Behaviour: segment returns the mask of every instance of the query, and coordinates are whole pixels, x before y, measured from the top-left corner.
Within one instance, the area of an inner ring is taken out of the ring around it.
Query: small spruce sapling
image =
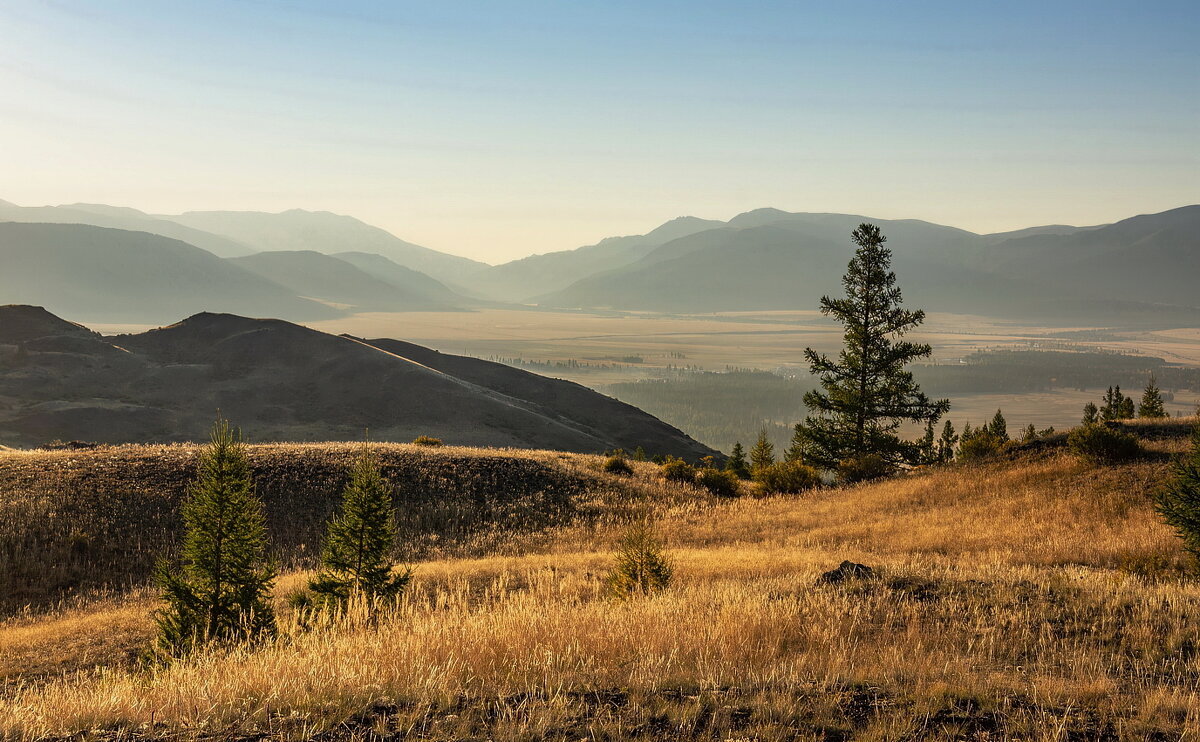
[[[308,587],[326,604],[343,603],[355,595],[373,600],[394,598],[411,582],[411,570],[397,573],[392,555],[397,535],[392,495],[373,451],[365,442],[358,457],[352,466],[350,480],[343,492],[340,513],[330,524],[322,555],[322,569]]]
[[[766,428],[761,429],[756,442],[750,453],[750,463],[751,471],[753,472],[771,465],[775,463],[774,447],[769,438]]]
[[[625,599],[660,592],[669,586],[674,570],[670,560],[664,553],[664,546],[648,522],[642,521],[630,526],[621,537],[617,545],[614,566],[605,579],[606,593],[613,599]]]
[[[1167,417],[1161,392],[1156,382],[1156,377],[1152,373],[1144,390],[1138,409],[1138,416],[1142,418],[1158,419]]]

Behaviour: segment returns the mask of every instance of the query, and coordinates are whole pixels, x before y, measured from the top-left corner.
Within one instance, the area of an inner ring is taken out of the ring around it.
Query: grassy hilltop
[[[687,485],[665,483],[654,465],[634,463],[631,477],[605,474],[596,456],[387,446],[383,460],[389,480],[437,493],[422,504],[398,488],[403,531],[414,543],[415,586],[377,621],[356,611],[307,626],[288,613],[285,597],[303,584],[305,557],[353,446],[252,447],[278,550],[294,567],[277,584],[283,639],[266,647],[205,652],[162,669],[141,666],[136,653],[151,640],[153,595],[137,587],[14,615],[0,627],[0,738],[37,739],[91,730],[93,738],[297,738],[364,739],[392,736],[426,739],[1177,739],[1200,733],[1199,586],[1183,577],[1189,565],[1176,537],[1153,511],[1149,495],[1166,479],[1169,456],[1183,450],[1190,421],[1128,426],[1141,436],[1147,455],[1116,467],[1088,465],[1051,440],[982,464],[929,469],[892,480],[789,497],[713,498]],[[75,513],[97,501],[96,526],[150,517],[153,497],[167,501],[154,522],[164,523],[194,462],[195,449],[125,447],[87,451],[4,452],[3,507],[34,508],[62,482],[43,482],[52,461],[72,481]],[[676,565],[676,581],[661,595],[616,604],[602,598],[602,580],[623,521],[649,510]],[[62,502],[47,505],[20,530],[0,531],[0,553],[13,560],[36,545],[39,525],[53,542],[67,532]],[[872,578],[820,585],[817,578],[846,558],[876,568]],[[136,585],[135,574],[111,575]]]

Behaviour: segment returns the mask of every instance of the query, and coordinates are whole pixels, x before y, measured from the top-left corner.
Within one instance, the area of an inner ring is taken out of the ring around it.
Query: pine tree
[[[1134,413],[1134,405],[1132,399],[1124,396],[1119,386],[1109,387],[1103,399],[1104,403],[1100,409],[1100,417],[1102,421],[1107,422],[1131,418]]]
[[[908,331],[922,324],[925,312],[904,310],[901,306],[902,296],[891,267],[891,254],[878,227],[864,223],[851,234],[858,247],[843,279],[846,296],[840,299],[821,298],[821,311],[844,324],[844,347],[836,362],[808,347],[804,355],[823,389],[807,392],[803,398],[811,413],[803,424],[808,463],[824,469],[835,469],[840,462],[873,454],[890,466],[919,461],[919,446],[902,440],[895,433],[904,421],[936,420],[950,408],[949,400],[930,401],[904,367],[912,361],[932,355],[931,346],[900,340]]]
[[[1151,418],[1155,419],[1167,417],[1162,396],[1154,375],[1152,373],[1144,390],[1138,409],[1138,416],[1142,418]]]
[[[1184,543],[1184,547],[1196,558],[1200,561],[1200,425],[1192,433],[1192,450],[1177,460],[1172,468],[1173,478],[1156,496],[1157,510],[1177,532]]]
[[[633,524],[623,535],[617,545],[614,566],[605,579],[605,587],[610,598],[625,599],[652,594],[666,589],[670,584],[674,570],[672,563],[665,553],[664,545],[647,521]]]
[[[1092,402],[1087,402],[1084,407],[1084,411],[1082,420],[1082,424],[1085,426],[1097,424],[1099,420],[1099,409],[1096,404]]]
[[[354,594],[370,598],[391,598],[400,593],[411,580],[411,572],[396,573],[392,553],[396,538],[396,530],[392,496],[382,475],[378,460],[365,442],[359,456],[352,467],[350,480],[343,492],[341,511],[338,517],[330,524],[322,555],[322,569],[309,588],[327,603],[343,602]]]
[[[735,443],[730,455],[726,461],[725,469],[742,479],[746,479],[750,477],[750,468],[742,445],[740,441]]]
[[[784,455],[784,462],[804,463],[807,443],[802,425],[798,424],[794,427],[790,444]]]
[[[775,463],[774,446],[770,441],[766,428],[761,429],[756,442],[750,453],[750,467],[752,472],[754,472],[771,465]]]
[[[997,440],[1003,443],[1010,440],[1007,430],[1006,420],[1003,415],[1001,410],[998,408],[990,424],[986,428]]]
[[[1022,438],[1022,443],[1028,443],[1036,440],[1038,436],[1038,433],[1034,424],[1030,423],[1023,431]]]
[[[954,457],[955,447],[959,440],[959,436],[955,434],[954,426],[950,420],[946,420],[943,427],[937,446],[938,461],[943,462],[950,462]]]
[[[185,531],[179,564],[174,568],[166,563],[159,564],[158,579],[167,606],[156,614],[159,631],[158,648],[167,655],[177,655],[202,642],[251,639],[274,635],[277,624],[268,598],[276,571],[267,559],[268,542],[263,507],[254,492],[248,459],[239,432],[219,417],[212,429],[210,443],[201,455],[199,475],[181,509]]]
[[[920,460],[922,464],[932,464],[938,461],[935,442],[935,420],[929,419],[926,426],[925,433],[918,443],[920,454]]]

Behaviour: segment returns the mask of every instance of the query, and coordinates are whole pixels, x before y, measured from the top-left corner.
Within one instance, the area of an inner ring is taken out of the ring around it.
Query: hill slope
[[[403,287],[369,273],[345,259],[306,250],[302,251],[269,251],[229,260],[236,265],[283,286],[301,296],[347,306],[352,311],[422,311],[455,309],[454,294],[436,281],[415,271],[407,271]],[[370,256],[386,263],[391,263],[380,256]],[[407,270],[393,263],[397,272]]]
[[[300,321],[336,317],[339,312],[316,302],[301,298],[285,288],[190,244],[152,234],[75,224],[9,223],[0,224],[0,302],[45,305],[57,314],[87,317],[91,321],[162,323],[178,317],[216,307],[254,316],[286,316]]]
[[[523,302],[533,297],[560,290],[587,276],[616,269],[632,263],[657,247],[671,240],[705,230],[724,226],[721,222],[690,217],[679,217],[644,235],[615,237],[608,238],[596,244],[575,249],[531,256],[476,272],[463,278],[468,287],[482,295],[500,300]]]
[[[424,433],[456,443],[597,452],[620,446],[695,458],[712,451],[646,413],[570,383],[537,377],[521,371],[464,372],[464,379],[352,338],[338,337],[277,320],[254,320],[231,315],[199,314],[174,325],[145,333],[67,343],[53,335],[33,340],[6,336],[6,314],[29,312],[23,308],[0,308],[0,398],[9,401],[0,408],[0,443],[33,446],[55,438],[113,442],[203,440],[216,410],[223,410],[257,440],[358,440],[367,428],[376,440],[409,440]],[[452,370],[482,368],[486,363],[460,359]],[[496,384],[484,377],[495,374],[504,381]]]
[[[327,254],[352,251],[379,254],[405,267],[425,273],[438,279],[452,281],[459,277],[489,267],[483,263],[437,251],[401,240],[385,230],[370,225],[348,216],[294,209],[279,213],[219,211],[203,212],[197,211],[176,215],[165,215],[160,218],[219,235],[251,246],[258,251],[287,251],[310,250]]]

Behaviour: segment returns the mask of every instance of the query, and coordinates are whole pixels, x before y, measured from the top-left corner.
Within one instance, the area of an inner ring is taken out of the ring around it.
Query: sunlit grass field
[[[1168,438],[1146,427],[1147,458],[1118,466],[1094,467],[1053,446],[978,465],[937,468],[874,484],[821,490],[800,496],[718,500],[684,485],[664,483],[652,464],[636,464],[631,478],[612,477],[599,514],[528,534],[506,546],[417,561],[414,585],[398,604],[305,621],[288,612],[284,597],[304,584],[305,572],[288,572],[277,584],[284,633],[276,644],[202,653],[167,667],[144,666],[136,655],[151,639],[153,596],[141,590],[0,623],[0,731],[13,739],[38,739],[90,730],[95,737],[333,738],[496,739],[1187,739],[1200,733],[1200,593],[1177,539],[1153,511],[1150,495],[1166,478],[1169,456],[1185,448],[1178,424]],[[603,598],[602,579],[612,560],[611,545],[629,518],[651,514],[676,566],[676,579],[661,595],[616,603]],[[529,456],[608,482],[594,457],[508,452],[514,458]],[[846,558],[875,568],[875,578],[822,586],[817,578]]]

